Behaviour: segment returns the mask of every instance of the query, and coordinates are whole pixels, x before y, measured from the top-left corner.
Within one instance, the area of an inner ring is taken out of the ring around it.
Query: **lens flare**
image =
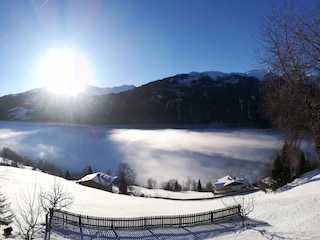
[[[58,49],[53,49],[48,52],[42,60],[39,69],[39,77],[41,84],[45,86],[52,93],[70,96],[78,95],[79,93],[83,92],[86,86],[91,83],[92,79],[92,74],[89,62],[76,48],[70,47],[65,47]]]

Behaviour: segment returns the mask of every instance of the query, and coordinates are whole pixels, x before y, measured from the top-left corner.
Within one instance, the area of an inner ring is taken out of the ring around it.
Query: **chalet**
[[[219,179],[218,180],[213,186],[213,194],[225,194],[235,192],[242,192],[247,191],[252,189],[251,185],[247,179],[241,178],[233,178],[228,175],[224,177]]]
[[[118,177],[114,177],[102,172],[98,172],[96,173],[88,174],[76,182],[79,184],[90,187],[107,191],[112,192],[113,185],[113,181]]]

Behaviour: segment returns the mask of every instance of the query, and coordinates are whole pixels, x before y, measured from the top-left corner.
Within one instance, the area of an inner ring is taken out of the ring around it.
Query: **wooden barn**
[[[106,191],[112,192],[113,185],[113,181],[117,178],[104,173],[100,172],[96,172],[98,173],[93,173],[85,176],[76,182],[82,185],[94,188],[99,189]]]

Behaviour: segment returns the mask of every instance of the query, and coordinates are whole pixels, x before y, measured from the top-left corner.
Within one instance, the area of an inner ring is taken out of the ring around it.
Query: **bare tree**
[[[61,184],[61,182],[57,181],[56,177],[55,176],[53,185],[47,190],[41,189],[38,195],[39,199],[39,202],[42,209],[45,213],[46,215],[47,227],[46,231],[50,231],[51,227],[52,215],[54,210],[60,210],[66,208],[67,208],[72,204],[74,200],[73,196],[68,193],[63,187]]]
[[[57,181],[56,177],[55,176],[54,181],[54,182],[51,187],[47,190],[41,189],[39,193],[39,202],[41,206],[45,213],[50,213],[50,210],[60,210],[66,208],[67,208],[73,203],[74,199],[72,195],[65,190],[61,184],[61,182]]]
[[[34,189],[33,193],[30,193],[27,189],[27,192],[23,194],[21,199],[19,199],[18,208],[19,208],[19,212],[18,216],[15,216],[15,219],[19,228],[20,233],[21,233],[24,238],[24,239],[29,240],[34,239],[34,235],[43,228],[40,222],[41,209],[38,203],[36,196],[36,189]]]
[[[4,194],[0,193],[0,225],[7,225],[11,223],[13,218],[14,218],[14,215],[10,207],[10,202],[9,204],[8,200]]]
[[[150,189],[155,189],[157,184],[156,180],[152,178],[148,178],[147,183],[147,188]]]
[[[190,191],[191,189],[192,180],[194,180],[190,177],[192,176],[188,176],[186,182],[183,182],[183,191]]]
[[[298,146],[303,138],[308,138],[314,145],[318,156],[320,156],[320,12],[317,7],[315,12],[297,12],[294,5],[287,1],[281,9],[273,9],[272,13],[264,20],[262,35],[260,39],[261,47],[262,51],[259,57],[262,61],[271,71],[268,80],[262,89],[264,106],[264,111],[267,118],[276,129],[285,133],[286,141],[293,146]]]
[[[209,192],[212,192],[213,190],[213,186],[212,182],[208,182],[207,181],[205,190]]]
[[[255,197],[253,194],[249,194],[247,195],[241,195],[235,196],[228,198],[221,198],[222,203],[227,207],[233,206],[235,205],[239,205],[241,206],[241,210],[242,224],[243,228],[245,225],[245,221],[249,214],[253,212],[255,208]]]
[[[134,184],[136,180],[136,174],[133,169],[129,166],[129,164],[125,162],[121,162],[118,167],[117,172],[117,180],[115,180],[120,182],[119,192],[123,194],[127,194],[128,192],[127,190],[128,186]]]

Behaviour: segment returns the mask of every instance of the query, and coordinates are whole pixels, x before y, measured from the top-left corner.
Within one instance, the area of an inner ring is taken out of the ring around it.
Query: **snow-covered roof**
[[[102,172],[98,172],[90,174],[89,174],[85,176],[76,182],[82,182],[93,181],[102,185],[107,186],[108,186],[113,183],[113,181],[118,177],[114,177]]]
[[[217,180],[217,182],[213,185],[217,188],[225,187],[226,186],[230,185],[234,183],[245,184],[249,184],[249,181],[248,180],[244,178],[240,178],[232,177],[228,175],[226,176],[221,178]]]

